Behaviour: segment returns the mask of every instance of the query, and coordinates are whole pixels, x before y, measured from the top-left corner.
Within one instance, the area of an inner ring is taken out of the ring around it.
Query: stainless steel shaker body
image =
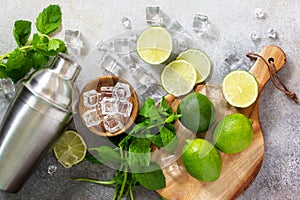
[[[80,71],[80,66],[63,56],[59,56],[52,69],[44,69],[37,72],[31,76],[28,80],[24,82],[17,92],[7,111],[0,127],[0,189],[10,192],[17,192],[22,185],[42,159],[51,149],[53,145],[72,119],[72,94],[74,82]]]

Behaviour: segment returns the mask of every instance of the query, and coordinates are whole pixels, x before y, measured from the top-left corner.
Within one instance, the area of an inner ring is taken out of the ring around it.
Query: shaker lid
[[[73,88],[74,82],[78,76],[81,69],[81,67],[70,59],[63,55],[60,55],[56,61],[51,69],[43,69],[38,71],[31,76],[28,80],[23,83],[27,88],[38,96],[46,100],[51,103],[64,109],[70,109],[72,105],[72,100]]]
[[[72,81],[74,82],[77,78],[80,72],[81,68],[81,66],[75,62],[69,57],[66,54],[60,53],[56,61],[51,69],[51,70],[66,80]]]

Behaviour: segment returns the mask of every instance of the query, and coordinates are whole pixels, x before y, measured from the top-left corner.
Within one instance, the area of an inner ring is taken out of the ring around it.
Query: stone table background
[[[115,34],[126,30],[120,20],[125,16],[131,19],[134,28],[146,26],[145,20],[145,7],[150,6],[158,6],[173,19],[177,19],[187,29],[191,28],[194,14],[198,13],[207,15],[216,32],[216,38],[208,42],[197,39],[213,62],[213,73],[210,81],[221,82],[224,71],[224,60],[229,54],[234,54],[244,59],[247,65],[252,65],[244,55],[249,51],[260,52],[264,46],[272,44],[280,46],[285,52],[287,56],[286,66],[278,73],[287,86],[292,89],[300,96],[300,12],[300,0],[243,0],[239,1],[229,0],[225,1],[219,0],[214,1],[208,0],[197,1],[187,0],[166,0],[162,1],[136,0],[118,0],[113,1],[95,0],[51,0],[47,1],[43,0],[0,0],[1,4],[0,11],[0,54],[11,50],[16,47],[12,34],[14,20],[23,19],[34,21],[39,12],[50,4],[60,4],[63,15],[63,26],[56,36],[63,39],[65,29],[80,30],[84,39],[87,47],[94,47],[99,40],[103,40]],[[300,142],[300,105],[297,105],[280,92],[269,82],[264,89],[260,101],[259,114],[265,140],[265,156],[262,168],[256,179],[246,192],[238,198],[241,200],[252,199],[299,199],[300,193],[300,172],[299,168],[300,160],[299,146]],[[52,153],[50,153],[19,192],[15,194],[0,192],[0,200],[29,199],[68,199],[72,200],[87,199],[99,199],[108,200],[112,198],[113,188],[93,184],[68,181],[67,177],[80,176],[102,179],[108,179],[112,177],[113,170],[106,167],[94,165],[85,161],[69,169],[65,169],[57,162]],[[156,193],[138,187],[134,192],[137,200],[144,199],[161,199]],[[254,10],[259,7],[263,9],[266,14],[266,19],[255,19]],[[250,39],[249,35],[254,29],[260,34],[261,40],[255,43]],[[279,35],[277,39],[269,39],[266,32],[273,27]],[[47,170],[49,165],[58,166],[57,171],[52,175],[48,175]],[[78,59],[79,63],[89,53],[88,49],[85,55]]]

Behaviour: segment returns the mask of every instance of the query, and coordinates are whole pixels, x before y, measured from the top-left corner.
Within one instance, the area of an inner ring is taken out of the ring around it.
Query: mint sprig
[[[150,158],[151,147],[154,145],[160,148],[164,148],[172,153],[177,148],[178,144],[178,140],[176,134],[176,130],[173,122],[181,116],[177,114],[176,115],[163,97],[158,108],[155,104],[154,100],[148,97],[139,112],[137,123],[130,131],[127,136],[120,141],[117,148],[113,149],[111,147],[103,146],[88,149],[97,151],[93,156],[88,155],[87,159],[93,163],[109,164],[113,163],[119,167],[114,176],[114,179],[109,181],[102,181],[84,178],[74,178],[71,180],[83,181],[106,185],[115,185],[115,191],[113,200],[120,199],[125,196],[129,196],[131,200],[134,200],[132,189],[134,186],[141,185],[150,190],[156,190],[164,188],[166,185],[166,181],[162,171],[157,163],[152,162]],[[99,160],[101,162],[95,162],[95,160]]]
[[[17,48],[0,56],[0,78],[11,78],[15,82],[16,82],[23,78],[32,70],[38,70],[46,66],[52,56],[57,56],[58,53],[67,51],[65,43],[62,40],[50,38],[49,34],[54,32],[59,29],[62,23],[62,14],[59,5],[50,5],[43,10],[38,16],[36,20],[36,26],[38,33],[33,34],[32,39],[29,39],[31,34],[32,28],[31,29],[32,22],[24,20],[19,20],[15,21],[14,26],[13,32],[14,38],[17,44]]]

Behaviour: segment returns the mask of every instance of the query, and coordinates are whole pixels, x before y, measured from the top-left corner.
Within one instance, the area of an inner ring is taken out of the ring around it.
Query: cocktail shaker
[[[59,55],[52,68],[44,69],[38,71],[25,81],[23,81],[8,109],[0,126],[0,189],[10,192],[17,192],[32,172],[42,159],[52,148],[55,142],[67,127],[72,118],[72,95],[74,83],[80,72],[81,67],[64,55]]]

